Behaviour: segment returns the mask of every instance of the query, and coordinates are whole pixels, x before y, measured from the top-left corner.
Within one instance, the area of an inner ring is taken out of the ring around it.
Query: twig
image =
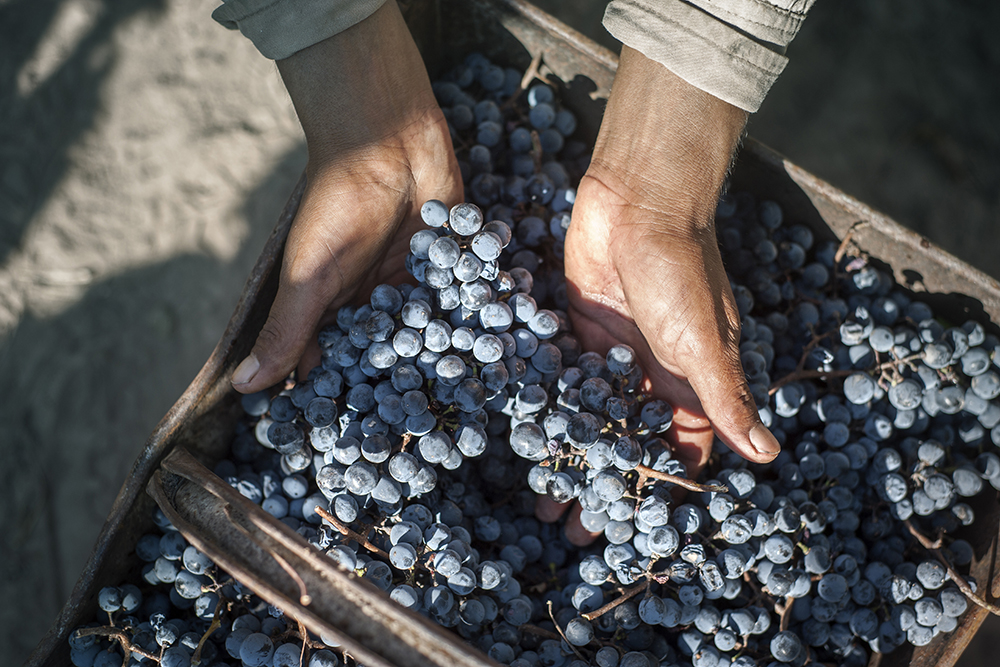
[[[304,638],[300,652],[300,665],[306,665],[308,656],[309,647],[308,636],[308,631],[304,624],[301,620],[296,619],[301,636]]]
[[[626,601],[634,597],[648,588],[650,584],[649,579],[624,591],[621,596],[594,611],[581,615],[585,620],[591,621],[612,610]]]
[[[976,595],[964,578],[955,570],[947,559],[936,545],[940,545],[940,540],[932,541],[924,535],[914,526],[910,520],[906,520],[904,523],[911,535],[916,539],[944,565],[950,578],[957,586],[962,593],[973,602],[993,614],[1000,615],[1000,607],[988,602]]]
[[[559,635],[562,639],[571,649],[578,658],[585,661],[584,657],[574,645],[570,642],[554,617],[553,608],[553,604],[550,599],[547,603],[547,610],[550,618]]]
[[[312,599],[308,592],[305,584],[301,577],[291,566],[285,559],[273,551],[268,553],[279,565],[295,582],[299,589],[299,603],[303,606],[307,606],[311,603]]]
[[[758,582],[755,582],[753,577],[751,577],[749,572],[745,572],[743,576],[744,581],[754,593],[753,601],[757,603],[757,606],[765,606],[769,604],[773,604],[773,602],[769,596],[765,594]]]
[[[898,371],[898,364],[909,364],[915,361],[922,360],[924,357],[924,353],[920,353],[916,353],[912,355],[885,362],[876,367],[876,370],[882,370],[886,368],[891,368]]]
[[[222,626],[220,618],[222,609],[225,605],[226,597],[220,594],[218,602],[214,611],[213,618],[208,628],[202,636],[191,658],[191,664],[197,666],[201,664],[201,655],[203,647],[211,634]]]
[[[111,626],[102,626],[91,628],[82,628],[76,631],[77,638],[95,635],[99,635],[105,637],[109,637],[116,640],[121,644],[124,654],[124,661],[128,660],[131,653],[136,653],[152,661],[159,661],[159,656],[147,652],[131,643],[125,631],[119,628]]]
[[[657,471],[644,465],[639,465],[634,468],[639,474],[639,481],[637,485],[637,491],[645,486],[647,478],[668,482],[694,492],[707,492],[728,493],[729,489],[727,485],[706,485],[695,482],[682,477],[663,472]]]
[[[786,598],[786,602],[779,608],[779,604],[775,602],[775,609],[779,615],[779,631],[783,632],[787,630],[791,621],[791,616],[790,612],[795,601],[795,598]]]
[[[541,146],[539,134],[537,130],[531,130],[532,149],[530,154],[533,159],[536,173],[541,172],[543,151]]]
[[[769,395],[773,395],[776,391],[786,384],[796,381],[810,379],[820,379],[838,377],[846,377],[858,371],[854,369],[849,370],[830,371],[814,370],[807,371],[803,370],[793,372],[772,384],[768,391]]]
[[[316,507],[315,511],[319,516],[330,524],[343,535],[359,543],[361,546],[387,560],[389,555],[381,549],[370,542],[367,537],[356,532],[343,524],[327,510],[321,507]]]
[[[514,106],[519,97],[529,86],[534,79],[539,78],[539,68],[544,54],[540,52],[535,55],[520,82],[517,89],[513,93],[501,106],[501,110],[505,110]]]
[[[931,542],[930,538],[924,535],[914,526],[910,520],[906,520],[905,523],[909,531],[918,541],[926,549],[934,552],[940,549],[943,545],[943,536]]]
[[[302,623],[298,621],[298,629],[286,626],[286,630],[278,637],[282,639],[295,639],[300,640],[311,649],[319,650],[327,647],[322,642],[311,639],[309,635],[308,631]]]
[[[803,350],[797,365],[797,370],[804,370],[806,362],[811,351],[823,340],[831,336],[833,332],[829,332],[819,335],[816,334],[812,327],[810,327],[812,335],[812,338]]]
[[[285,559],[271,549],[265,549],[266,553],[273,558],[276,563],[294,580],[299,589],[300,596],[299,601],[302,606],[308,606],[311,602],[311,597],[308,593],[304,582],[301,577],[291,566]],[[247,529],[243,527],[237,522],[233,521],[233,526],[246,535],[247,537],[256,542],[253,534]],[[232,506],[227,506],[224,511],[227,516],[232,520]]]
[[[781,387],[790,382],[807,379],[817,379],[848,376],[858,372],[865,372],[871,374],[891,368],[895,368],[900,364],[906,364],[924,358],[921,352],[916,354],[888,361],[868,370],[851,369],[834,371],[810,370],[797,370],[773,383],[769,389],[769,395],[773,395]]]
[[[834,260],[836,266],[841,260],[846,253],[854,234],[857,229],[866,224],[866,221],[858,221],[851,226],[845,235],[837,249]]]
[[[543,56],[543,52],[539,51],[533,58],[529,66],[525,72],[519,85],[519,89],[515,95],[515,99],[521,92],[527,90],[532,81],[537,77],[538,77],[539,69]]]

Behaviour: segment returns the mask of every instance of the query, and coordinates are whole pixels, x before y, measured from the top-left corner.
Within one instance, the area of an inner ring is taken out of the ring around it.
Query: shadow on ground
[[[18,245],[27,227],[68,167],[67,151],[86,129],[91,127],[101,108],[100,90],[118,55],[109,41],[116,26],[139,13],[155,14],[163,10],[166,0],[111,0],[69,3],[56,0],[12,0],[0,5],[0,165],[0,265]],[[39,50],[44,36],[53,30],[61,34],[57,44]],[[59,53],[58,48],[66,48],[69,53]]]
[[[0,575],[6,600],[32,600],[28,605],[0,605],[0,640],[6,655],[24,658],[42,636],[67,598],[96,538],[92,527],[101,525],[143,442],[207,359],[234,306],[241,287],[305,164],[304,145],[290,151],[250,195],[241,210],[251,230],[233,262],[222,262],[208,255],[189,254],[126,272],[91,286],[79,301],[51,319],[26,316],[12,335],[0,343],[0,383],[6,395],[19,398],[0,402],[4,446],[0,448],[0,471],[16,471],[0,487],[0,534]]]

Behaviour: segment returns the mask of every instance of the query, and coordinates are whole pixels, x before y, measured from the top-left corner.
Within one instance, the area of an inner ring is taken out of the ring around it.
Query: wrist
[[[746,122],[747,113],[689,84],[658,63],[647,58],[637,51],[625,47],[605,114],[588,175],[619,194],[628,204],[650,212],[658,224],[676,226],[678,233],[711,226],[720,189],[730,166]]]
[[[351,151],[367,150],[386,141],[404,148],[409,141],[419,141],[423,133],[443,119],[430,86],[430,82],[421,57],[395,2],[386,2],[381,8],[364,20],[344,31],[278,62],[278,68],[304,130],[312,164],[320,164],[335,156],[339,159],[349,156]]]

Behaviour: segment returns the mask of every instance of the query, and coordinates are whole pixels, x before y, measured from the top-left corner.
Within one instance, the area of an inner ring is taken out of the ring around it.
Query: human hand
[[[462,182],[446,122],[435,99],[423,62],[395,2],[389,2],[364,21],[341,33],[277,63],[304,130],[309,154],[306,190],[286,242],[278,291],[267,319],[249,356],[235,369],[232,382],[238,392],[253,393],[283,380],[294,367],[306,372],[320,361],[315,332],[335,315],[337,308],[382,283],[397,284],[406,280],[404,263],[412,233],[424,226],[419,217],[421,202],[435,198],[452,205],[463,200]]]
[[[740,455],[754,462],[768,462],[777,455],[780,445],[761,422],[739,359],[740,320],[720,255],[714,231],[714,213],[720,190],[745,122],[746,113],[690,85],[654,61],[625,46],[590,167],[580,184],[565,247],[565,267],[574,329],[584,349],[602,352],[619,342],[634,347],[653,393],[675,407],[674,424],[670,432],[676,458],[683,462],[693,478],[708,460],[714,434]],[[553,520],[567,507],[541,502],[538,515]],[[571,520],[566,533],[572,541],[586,542],[586,533]]]

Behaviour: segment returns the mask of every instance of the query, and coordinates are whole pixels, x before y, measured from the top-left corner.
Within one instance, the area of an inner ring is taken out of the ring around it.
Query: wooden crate
[[[250,275],[236,309],[220,341],[198,375],[152,433],[124,483],[85,568],[57,620],[29,658],[28,665],[68,665],[68,633],[95,615],[97,593],[102,586],[118,584],[139,569],[133,551],[138,538],[152,528],[153,499],[145,492],[150,483],[174,498],[185,489],[208,493],[204,507],[240,501],[224,497],[226,490],[203,483],[185,487],[188,478],[204,481],[195,463],[175,453],[163,470],[160,465],[170,453],[186,450],[205,463],[217,460],[228,448],[241,408],[229,381],[235,366],[248,354],[274,300],[284,243],[305,185],[300,179]],[[826,183],[751,139],[746,142],[732,177],[733,187],[782,202],[787,217],[810,226],[819,237],[842,239],[851,229],[853,243],[931,305],[938,315],[956,323],[974,318],[995,334],[1000,317],[1000,283]],[[433,76],[475,49],[503,64],[522,69],[541,52],[544,72],[562,89],[562,100],[577,113],[581,137],[593,142],[618,60],[615,55],[522,0],[402,0],[401,6]],[[951,667],[985,618],[986,611],[972,605],[956,631],[916,650],[904,648],[886,656],[872,657],[884,666]],[[995,494],[977,507],[978,523],[963,535],[974,547],[973,577],[989,597],[1000,595],[1000,576],[996,573],[999,516]],[[379,639],[397,649],[409,642],[442,643],[422,657],[444,664],[492,664],[474,649],[455,646],[454,636],[420,620],[417,628],[390,627]],[[295,553],[304,543],[283,526],[268,525],[262,511],[242,507],[253,516],[242,518],[263,531],[271,542]],[[372,655],[369,664],[411,664],[411,660],[396,655]],[[291,583],[274,583],[275,595],[297,596]],[[231,518],[189,517],[202,525],[197,530]],[[211,554],[219,544],[201,544]]]

